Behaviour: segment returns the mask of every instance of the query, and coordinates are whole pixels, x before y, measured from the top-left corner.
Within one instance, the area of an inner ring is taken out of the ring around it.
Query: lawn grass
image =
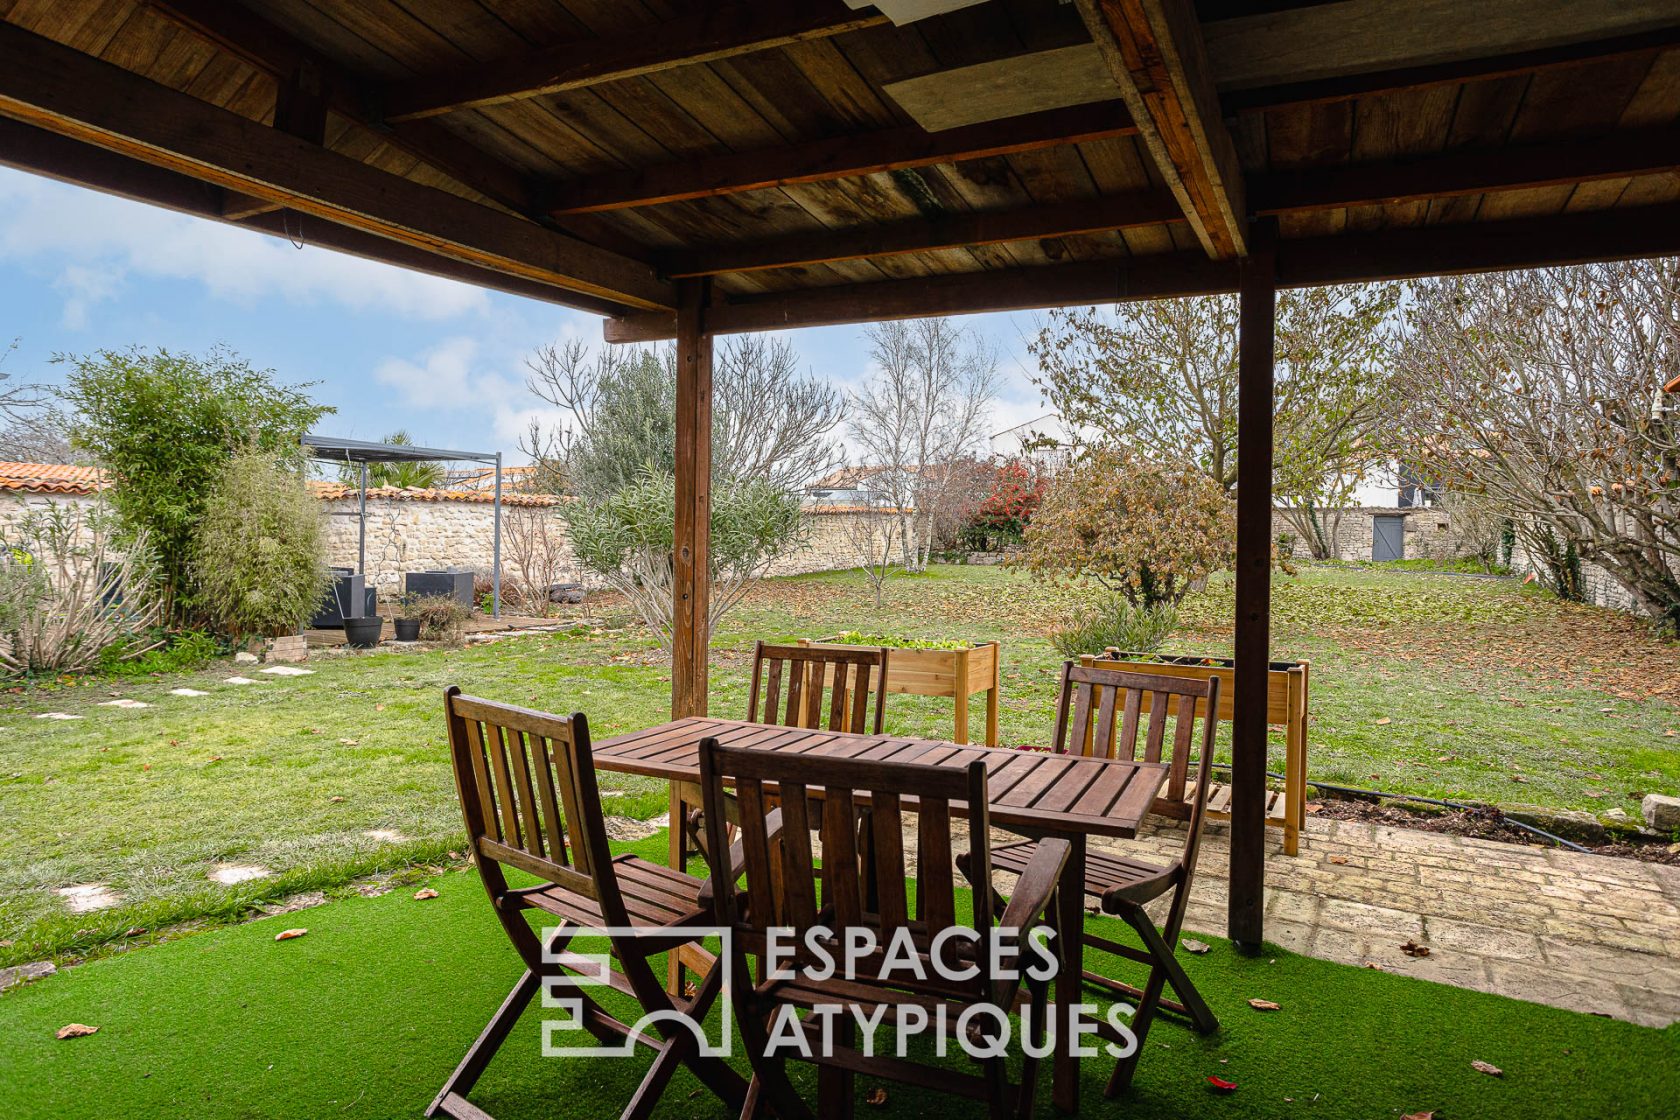
[[[314,658],[314,675],[233,687],[220,682],[236,668],[224,662],[203,673],[139,679],[91,679],[75,687],[30,689],[7,698],[0,720],[0,943],[0,966],[45,957],[75,957],[121,941],[127,929],[231,918],[297,890],[336,890],[362,874],[411,863],[442,862],[461,841],[440,711],[445,685],[552,711],[585,710],[598,737],[652,724],[668,716],[669,664],[639,629],[579,633],[531,635],[464,650]],[[1638,814],[1640,794],[1680,789],[1680,718],[1664,690],[1680,687],[1680,652],[1615,614],[1562,604],[1509,581],[1352,568],[1308,568],[1275,581],[1276,653],[1313,661],[1310,775],[1331,782],[1433,796]],[[859,572],[770,580],[723,623],[714,643],[712,712],[728,716],[744,710],[752,638],[821,637],[854,628],[921,638],[1003,641],[1002,741],[1044,744],[1053,726],[1058,660],[1044,632],[1077,596],[993,567],[946,567],[888,581],[882,612]],[[1214,653],[1229,651],[1230,580],[1221,578],[1185,605],[1185,625],[1168,649]],[[894,695],[886,719],[890,732],[949,736],[950,701]],[[665,811],[665,787],[647,780],[605,774],[609,814],[646,819]],[[81,916],[66,913],[56,887],[106,882],[125,905]],[[220,862],[262,865],[274,876],[225,888],[206,879]],[[119,694],[152,704],[142,711],[98,706]],[[48,710],[84,716],[63,723],[31,718]],[[200,699],[169,695],[182,685],[211,692]]]
[[[418,1117],[520,971],[473,874],[451,873],[431,879],[440,897],[416,902],[411,888],[209,932],[85,965],[0,997],[0,1080],[9,1120],[349,1117]],[[1165,1018],[1152,1031],[1131,1095],[1114,1103],[1100,1096],[1111,1062],[1099,1057],[1082,1062],[1083,1115],[1097,1117],[1269,1117],[1380,1118],[1434,1110],[1441,1120],[1671,1117],[1680,1082],[1680,1025],[1661,1031],[1272,950],[1247,959],[1211,936],[1212,950],[1189,964],[1223,1029],[1206,1039]],[[645,1068],[646,1059],[541,1059],[540,1010],[528,1012],[473,1096],[499,1120],[616,1116]],[[860,1116],[973,1117],[974,1104],[893,1086],[885,1104]],[[683,1071],[664,1095],[660,1117],[723,1117],[726,1110]],[[59,1042],[53,1032],[71,1021],[99,1027],[94,1036]],[[1238,1084],[1234,1094],[1216,1096],[1205,1081],[1210,1074]],[[633,848],[658,859],[665,839],[658,835]],[[1262,1013],[1246,1006],[1250,997],[1275,1001],[1282,1010]],[[276,943],[276,931],[307,927],[306,937]],[[1472,1060],[1502,1068],[1501,1078],[1475,1072]],[[1113,959],[1093,953],[1087,965],[1108,971]],[[1049,1117],[1046,1072],[1037,1115]],[[630,1007],[610,992],[606,1001],[621,1015]]]

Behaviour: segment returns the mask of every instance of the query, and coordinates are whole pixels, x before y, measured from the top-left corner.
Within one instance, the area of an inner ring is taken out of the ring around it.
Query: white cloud
[[[440,320],[488,310],[488,293],[468,285],[308,246],[311,219],[301,219],[298,231],[304,249],[267,235],[180,214],[0,168],[0,258],[58,266],[54,287],[65,293],[64,323],[75,330],[85,326],[94,306],[115,296],[129,278],[193,280],[202,284],[212,296],[247,307],[272,298],[296,304],[334,303],[352,311],[376,310],[409,318]]]

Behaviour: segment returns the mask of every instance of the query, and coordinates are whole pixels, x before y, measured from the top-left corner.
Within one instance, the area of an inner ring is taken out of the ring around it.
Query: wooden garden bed
[[[1001,680],[1000,642],[992,641],[958,649],[933,649],[888,647],[887,692],[950,698],[954,701],[954,742],[969,743],[970,727],[969,711],[972,694],[985,692],[986,727],[985,744],[994,747],[998,742],[998,710]],[[825,648],[860,648],[837,642],[801,640],[801,645]]]

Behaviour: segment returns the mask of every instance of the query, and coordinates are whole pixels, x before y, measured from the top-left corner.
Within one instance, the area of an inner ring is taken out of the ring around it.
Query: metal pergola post
[[[364,460],[360,465],[359,488],[359,525],[357,573],[365,576],[366,528],[366,511],[368,480],[368,464]]]
[[[494,499],[493,522],[493,571],[492,575],[493,589],[492,617],[499,618],[501,601],[502,512],[502,453],[498,451],[495,457]]]

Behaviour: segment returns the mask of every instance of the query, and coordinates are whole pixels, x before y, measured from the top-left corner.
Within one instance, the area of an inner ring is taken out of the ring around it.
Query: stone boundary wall
[[[1584,601],[1597,606],[1643,615],[1649,615],[1636,601],[1633,595],[1606,569],[1595,563],[1583,561],[1581,565],[1581,579]],[[1544,563],[1531,555],[1519,536],[1512,553],[1511,568],[1514,573],[1525,576],[1531,574],[1544,580],[1547,571]]]
[[[1351,507],[1340,511],[1341,518],[1334,542],[1334,559],[1346,561],[1369,561],[1373,559],[1374,530],[1373,519],[1378,516],[1405,516],[1403,555],[1405,559],[1423,558],[1449,560],[1464,554],[1466,550],[1452,529],[1448,513],[1439,507]],[[1310,555],[1307,545],[1294,525],[1279,511],[1273,511],[1273,538],[1286,533],[1295,537],[1293,557],[1305,559]]]

